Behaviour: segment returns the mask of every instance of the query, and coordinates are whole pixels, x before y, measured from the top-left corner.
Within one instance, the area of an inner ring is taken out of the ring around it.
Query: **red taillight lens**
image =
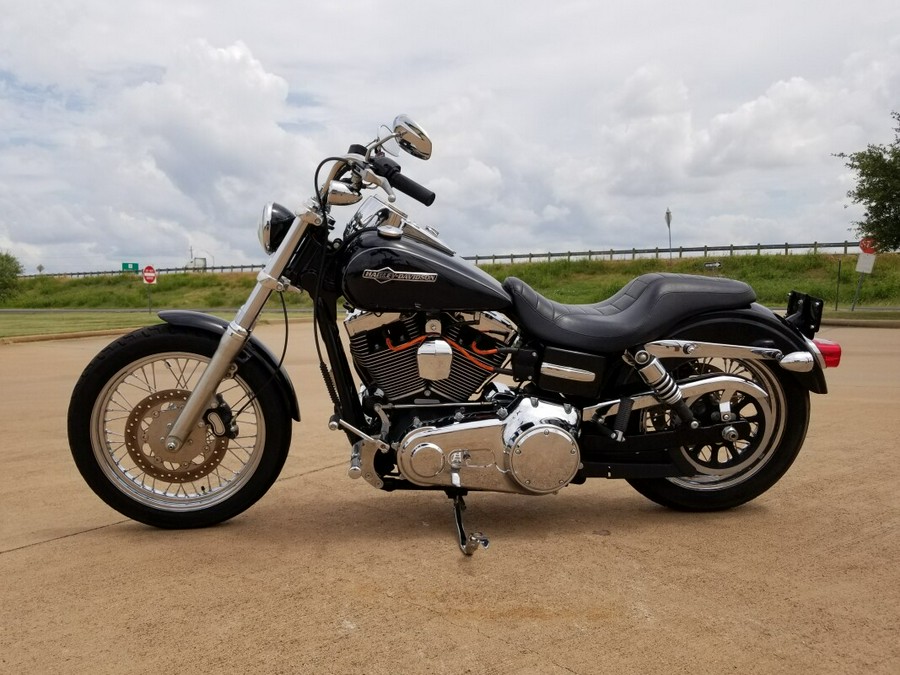
[[[813,340],[823,357],[826,368],[832,368],[837,367],[840,363],[842,351],[840,345],[833,341],[818,338]]]

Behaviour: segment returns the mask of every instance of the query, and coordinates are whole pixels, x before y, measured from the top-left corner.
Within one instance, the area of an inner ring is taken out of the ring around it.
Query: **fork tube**
[[[176,453],[190,435],[195,425],[206,424],[200,418],[208,408],[215,405],[215,392],[248,339],[262,310],[273,291],[283,289],[283,284],[280,280],[281,275],[309,226],[321,223],[321,218],[311,209],[295,218],[283,242],[257,276],[257,283],[244,305],[240,309],[223,334],[218,347],[209,364],[201,376],[169,432],[165,442],[166,449]]]

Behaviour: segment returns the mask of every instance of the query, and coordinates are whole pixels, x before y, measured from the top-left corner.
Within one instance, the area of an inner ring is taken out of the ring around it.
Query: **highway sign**
[[[148,265],[143,268],[142,273],[143,279],[145,284],[157,284],[157,271],[152,265]]]
[[[869,253],[863,252],[859,254],[856,271],[861,274],[870,274],[872,273],[876,256],[874,253]]]

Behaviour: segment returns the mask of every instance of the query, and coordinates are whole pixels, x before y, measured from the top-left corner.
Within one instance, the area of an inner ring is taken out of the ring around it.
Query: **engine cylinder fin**
[[[489,369],[502,367],[506,356],[497,352],[473,354],[467,347],[478,340],[481,348],[508,345],[515,338],[515,328],[501,316],[490,313],[443,315],[441,338],[455,343],[469,355],[471,360],[454,348],[449,377],[431,381],[423,379],[417,359],[417,345],[427,338],[425,314],[416,314],[400,317],[396,314],[385,314],[382,323],[375,314],[358,313],[347,320],[357,326],[365,326],[364,330],[350,331],[350,350],[354,361],[366,385],[382,389],[388,401],[403,401],[429,390],[439,399],[449,401],[468,401],[493,375]]]

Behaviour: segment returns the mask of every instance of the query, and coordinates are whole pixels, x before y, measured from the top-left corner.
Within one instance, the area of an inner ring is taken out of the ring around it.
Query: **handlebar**
[[[359,191],[366,183],[378,185],[387,193],[391,203],[395,200],[393,188],[428,206],[432,205],[436,197],[435,193],[401,173],[401,168],[398,163],[382,155],[370,156],[366,146],[351,145],[347,155],[340,157],[331,157],[323,160],[322,164],[330,160],[335,162],[318,196],[321,204],[328,197],[331,184],[350,169],[355,176],[349,184],[352,191],[359,195]]]
[[[401,168],[398,163],[388,158],[379,156],[371,159],[370,163],[375,174],[386,179],[391,187],[415,199],[426,206],[430,206],[434,202],[436,197],[435,193],[401,173]]]

